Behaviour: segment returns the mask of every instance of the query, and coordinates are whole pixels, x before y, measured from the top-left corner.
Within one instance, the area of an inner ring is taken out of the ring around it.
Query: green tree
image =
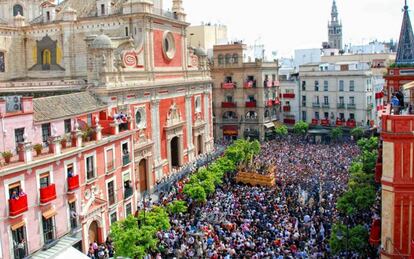
[[[375,201],[376,195],[374,187],[366,185],[362,185],[364,186],[353,189],[350,189],[338,198],[337,205],[337,209],[343,214],[348,216],[352,216],[361,214],[369,210],[373,205]]]
[[[170,226],[169,218],[168,214],[164,208],[155,206],[157,207],[152,207],[152,210],[145,213],[139,213],[138,220],[141,226],[148,226],[153,228],[157,231],[170,229]]]
[[[185,201],[177,200],[170,203],[167,206],[167,210],[169,214],[174,214],[174,215],[187,212],[188,208],[186,203]]]
[[[368,173],[372,173],[374,171],[376,164],[376,162],[378,157],[378,153],[375,149],[374,151],[363,151],[361,155],[360,155],[358,159],[362,162],[364,172]]]
[[[370,138],[363,138],[357,141],[357,144],[362,151],[367,151],[371,152],[378,149],[378,147],[379,141],[377,137],[372,137]]]
[[[329,242],[333,253],[336,254],[343,252],[347,250],[346,244],[348,241],[348,252],[357,252],[362,255],[366,255],[366,252],[369,246],[368,239],[369,236],[367,231],[364,226],[358,225],[347,230],[346,225],[340,224],[334,224],[332,230]],[[339,240],[337,236],[340,232],[343,238]]]
[[[183,192],[189,197],[195,201],[200,203],[204,203],[206,201],[207,195],[204,188],[198,183],[189,183],[185,185],[184,188]]]
[[[363,136],[364,132],[363,128],[359,127],[355,127],[357,128],[352,129],[350,133],[352,137],[353,135],[354,140],[358,140]]]
[[[343,135],[343,129],[340,127],[338,127],[331,130],[331,136],[333,140],[337,141],[342,139]]]
[[[294,126],[294,132],[299,135],[305,135],[307,132],[309,128],[309,124],[303,121],[298,121]]]
[[[284,125],[281,125],[277,127],[276,126],[275,131],[276,135],[280,136],[284,136],[288,135],[288,127]]]

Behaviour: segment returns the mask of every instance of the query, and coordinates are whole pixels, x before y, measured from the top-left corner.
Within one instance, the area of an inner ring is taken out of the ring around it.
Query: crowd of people
[[[101,259],[112,258],[114,255],[114,250],[113,243],[109,235],[105,242],[99,245],[95,240],[93,243],[90,243],[87,256],[92,259]]]
[[[332,224],[338,216],[335,206],[337,198],[346,188],[348,180],[348,167],[359,152],[357,146],[350,142],[333,145],[310,144],[301,138],[290,136],[288,140],[275,140],[263,144],[261,154],[254,159],[254,163],[266,168],[274,165],[277,182],[275,187],[254,187],[234,184],[234,173],[227,175],[223,185],[219,187],[214,195],[202,207],[190,205],[191,212],[176,216],[172,220],[171,230],[158,233],[160,244],[158,258],[325,258],[332,257],[328,241]],[[178,198],[177,193],[164,197],[164,204]]]

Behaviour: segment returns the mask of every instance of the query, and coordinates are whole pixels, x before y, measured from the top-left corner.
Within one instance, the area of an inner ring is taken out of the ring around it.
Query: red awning
[[[226,125],[222,127],[223,131],[223,135],[232,136],[237,136],[238,134],[238,127],[235,125]]]

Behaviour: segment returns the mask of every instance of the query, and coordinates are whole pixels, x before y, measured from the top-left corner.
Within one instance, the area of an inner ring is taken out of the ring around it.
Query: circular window
[[[136,125],[140,125],[142,119],[142,115],[141,115],[140,111],[136,111],[135,117]]]
[[[164,33],[163,40],[163,51],[165,55],[166,58],[170,60],[174,58],[176,50],[175,45],[175,40],[173,34],[170,32],[168,31]]]

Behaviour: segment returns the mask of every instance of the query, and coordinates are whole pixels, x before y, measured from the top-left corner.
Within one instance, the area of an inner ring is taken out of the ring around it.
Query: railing
[[[317,119],[312,119],[312,120],[311,124],[314,125],[318,125],[319,124],[319,120]]]
[[[130,188],[125,188],[124,193],[124,199],[127,199],[132,196],[133,193],[133,189],[129,187]]]
[[[348,121],[346,122],[346,126],[350,128],[355,128],[356,126],[356,122],[353,120]]]
[[[237,106],[235,102],[222,102],[222,108],[236,108],[236,106]]]
[[[254,81],[246,81],[248,82],[244,82],[244,87],[245,89],[254,88],[256,87],[256,82]]]
[[[9,199],[9,213],[10,217],[15,217],[19,215],[28,210],[28,206],[27,195],[25,194],[21,196],[20,196],[16,199]]]
[[[153,8],[153,14],[155,14],[163,16],[168,18],[177,20],[178,18],[176,14],[170,11],[158,8]]]
[[[250,101],[245,103],[245,107],[250,108],[255,108],[256,106],[256,101]]]
[[[130,162],[130,155],[128,154],[124,155],[123,156],[123,160],[122,158],[123,164],[123,166],[125,166],[129,164]]]
[[[322,106],[324,108],[330,108],[330,104],[328,103],[323,103]]]
[[[344,125],[346,123],[341,120],[336,120],[336,126],[338,126],[339,127]]]
[[[347,108],[350,109],[356,109],[356,104],[349,103],[351,104],[347,104]]]
[[[236,88],[236,84],[237,86],[236,82],[229,82],[227,83],[222,83],[221,86],[223,89],[232,89]]]
[[[79,188],[79,175],[74,175],[76,176],[68,177],[67,181],[68,183],[68,191],[72,191],[78,188]]]
[[[321,125],[324,126],[330,126],[330,120],[328,119],[322,119],[321,121]]]
[[[295,94],[293,93],[286,93],[282,95],[284,97],[282,98],[294,99],[295,98]]]
[[[338,109],[345,109],[345,103],[338,103],[337,106]]]
[[[258,122],[258,117],[246,117],[245,120],[245,122],[256,123]]]
[[[40,189],[40,202],[43,203],[47,203],[55,199],[56,199],[56,191],[55,184],[51,184],[45,187],[41,188]]]
[[[312,103],[313,108],[320,108],[320,103]]]
[[[296,123],[295,119],[291,119],[285,118],[284,121],[285,124],[294,125]]]

